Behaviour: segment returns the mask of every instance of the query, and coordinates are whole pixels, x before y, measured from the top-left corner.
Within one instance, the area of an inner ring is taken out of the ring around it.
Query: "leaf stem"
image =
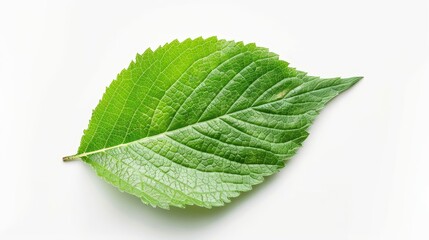
[[[67,156],[63,157],[63,161],[66,162],[76,160],[80,158],[80,156],[78,155],[73,155],[71,156]]]

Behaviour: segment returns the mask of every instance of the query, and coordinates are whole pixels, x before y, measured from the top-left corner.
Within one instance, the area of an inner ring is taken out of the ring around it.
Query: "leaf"
[[[148,49],[120,73],[107,90],[93,113],[88,129],[84,132],[77,155],[64,157],[65,161],[80,158],[94,168],[98,175],[121,190],[139,197],[144,203],[165,208],[172,206],[198,205],[203,207],[222,206],[232,198],[262,182],[265,176],[278,172],[296,152],[308,135],[307,130],[319,112],[330,100],[356,83],[361,77],[324,79],[309,76],[288,66],[287,62],[279,60],[277,55],[253,44],[222,40],[213,37],[206,39],[188,39],[182,42],[176,40],[153,51]]]

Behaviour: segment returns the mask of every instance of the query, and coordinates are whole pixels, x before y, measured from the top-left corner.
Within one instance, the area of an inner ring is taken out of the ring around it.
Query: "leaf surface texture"
[[[213,37],[206,39],[201,38],[171,42],[153,51],[149,49],[135,59],[110,85],[94,111],[88,128],[84,133],[78,153],[70,158],[80,158],[94,168],[98,175],[121,190],[139,197],[144,203],[163,208],[174,206],[196,205],[204,207],[221,206],[232,198],[262,182],[264,178],[278,171],[296,152],[308,135],[307,130],[319,112],[330,100],[356,83],[361,77],[324,79],[309,76],[305,73],[289,67],[287,62],[280,60],[277,55],[253,44],[222,40]]]

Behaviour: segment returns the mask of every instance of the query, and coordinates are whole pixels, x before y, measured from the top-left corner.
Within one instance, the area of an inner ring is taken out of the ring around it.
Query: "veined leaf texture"
[[[307,130],[324,105],[359,81],[362,77],[342,78],[326,78],[312,77],[303,72],[290,67],[275,54],[253,44],[222,40],[212,37],[208,38],[188,39],[182,42],[176,40],[153,51],[149,49],[135,59],[110,85],[93,113],[88,129],[84,131],[77,154],[63,159],[68,160],[79,158],[93,167],[99,176],[121,190],[139,197],[144,203],[167,209],[171,206],[182,207],[190,204],[209,208],[223,205],[242,192],[251,190],[252,186],[262,182],[264,177],[277,173],[296,152],[308,135]]]

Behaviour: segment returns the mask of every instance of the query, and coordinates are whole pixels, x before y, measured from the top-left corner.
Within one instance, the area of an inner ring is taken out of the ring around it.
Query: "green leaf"
[[[148,49],[119,74],[107,90],[93,113],[88,129],[84,132],[77,155],[63,158],[69,160],[80,158],[94,168],[98,175],[121,190],[139,197],[144,203],[161,207],[195,205],[206,207],[221,206],[232,198],[262,182],[265,176],[278,172],[296,152],[308,135],[307,130],[319,112],[330,100],[356,83],[362,77],[324,79],[309,76],[288,66],[287,62],[279,60],[277,55],[253,44],[222,40],[212,37],[207,39],[188,39],[182,42],[176,40],[153,51]]]

